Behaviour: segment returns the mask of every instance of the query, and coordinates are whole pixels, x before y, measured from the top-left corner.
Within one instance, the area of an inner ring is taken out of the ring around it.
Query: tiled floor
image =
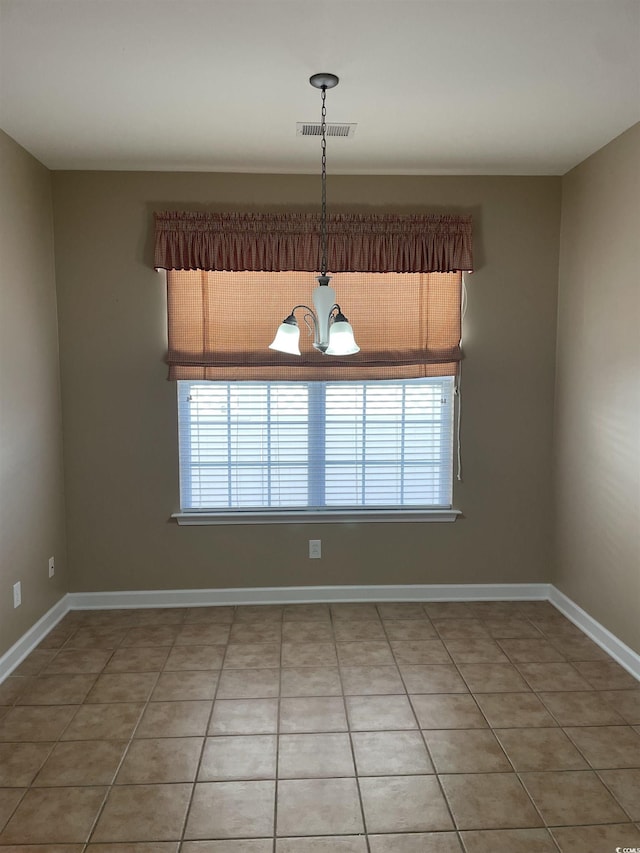
[[[245,853],[608,853],[640,843],[640,685],[546,602],[485,602],[260,606],[69,613],[10,678],[0,685],[0,853]]]

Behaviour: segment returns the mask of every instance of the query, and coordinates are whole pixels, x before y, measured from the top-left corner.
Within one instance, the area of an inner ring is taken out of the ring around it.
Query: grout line
[[[103,814],[107,801],[115,786],[115,781],[134,740],[135,734],[144,716],[151,699],[154,690],[159,680],[162,671],[162,667],[157,673],[153,683],[150,689],[146,700],[139,714],[136,722],[132,729],[126,746],[124,750],[115,772],[112,777],[111,782],[108,786],[104,797],[88,833],[83,851],[87,850],[99,821]],[[128,628],[118,648],[122,648],[122,643],[129,632]],[[83,705],[87,704],[101,704],[99,703],[86,703],[86,696]],[[111,660],[115,651],[108,659]],[[101,674],[105,674],[104,667]],[[168,658],[168,653],[164,663]],[[76,715],[74,715],[73,720]]]
[[[462,849],[467,849],[464,845],[452,810],[444,789],[431,752],[429,748],[423,731],[405,681],[402,671],[390,641],[388,642],[393,656],[398,673],[404,687],[407,699],[416,723],[417,729],[425,748],[430,763],[433,769],[433,774],[437,782],[440,793],[449,815],[454,832]],[[436,629],[425,609],[425,617],[428,623],[434,630]],[[382,619],[383,629],[388,637],[384,621]]]
[[[0,835],[2,834],[17,811],[19,807],[25,798],[27,794],[31,789],[31,784],[24,786],[23,794],[19,797],[15,806],[7,818],[3,823],[0,823]],[[46,761],[48,756],[43,760]],[[17,788],[13,790],[20,790]]]
[[[469,694],[473,699],[480,712],[485,719],[487,723],[488,727],[488,731],[492,733],[495,739],[506,758],[509,762],[524,793],[533,807],[535,811],[538,815],[542,823],[542,825],[547,831],[547,833],[551,839],[555,847],[559,850],[559,847],[555,839],[550,832],[546,822],[543,816],[533,798],[529,793],[529,792],[521,778],[520,773],[516,769],[514,764],[509,756],[503,748],[501,743],[499,739],[495,733],[495,728],[498,728],[492,726],[488,718],[484,713],[482,708],[479,704],[476,698],[476,694],[472,692],[467,681],[464,676],[457,661],[452,657],[452,661],[459,675],[467,686],[469,690]],[[525,692],[531,692],[539,701],[541,701],[537,694],[528,682],[529,690]],[[491,638],[495,644],[499,645],[497,638],[491,636]],[[514,662],[509,659],[507,654],[510,664],[520,671],[515,665]],[[467,849],[461,836],[460,838],[461,842],[463,845],[465,850]],[[523,616],[522,618],[532,624],[528,617]],[[482,775],[481,770],[478,774]],[[456,775],[454,774],[445,774],[448,775]],[[474,775],[472,774],[464,774],[467,775]],[[425,746],[426,744],[426,738],[425,740]],[[463,831],[469,831],[468,829]],[[542,703],[545,708],[546,706]],[[520,727],[513,727],[516,728],[520,728]],[[524,692],[526,691],[519,691]],[[528,727],[521,727],[524,728]],[[424,731],[423,736],[424,738]],[[435,762],[434,767],[435,769]],[[446,641],[445,644],[446,647]],[[439,779],[439,773],[438,776]]]
[[[53,740],[41,741],[34,741],[34,743],[48,743],[51,745],[47,754],[35,772],[31,781],[25,788],[24,793],[4,825],[6,827],[29,791],[33,790],[33,783],[44,766],[53,754],[58,744],[63,743],[62,737],[77,715],[80,708],[84,705],[89,694],[94,687],[104,668],[112,657],[115,650],[114,647],[105,662],[101,671],[97,673],[79,673],[77,674],[94,675],[94,678],[90,688],[87,691],[82,701],[75,706],[73,702],[65,705],[54,705],[18,706],[17,702],[20,697],[20,692],[15,698],[11,707],[15,708],[20,707],[75,707],[76,709],[67,722],[60,731],[57,738]],[[81,620],[67,620],[71,622],[75,621],[75,628],[61,645],[54,649],[45,649],[53,652],[51,659],[44,663],[35,675],[26,677],[38,678],[45,675],[44,671],[58,656],[64,650],[70,651],[72,649],[66,649],[67,644],[77,633],[83,625]],[[87,840],[83,842],[78,842],[83,845],[82,849],[85,850],[87,846],[89,837],[98,818],[96,817],[87,835]],[[109,792],[109,786],[105,786],[105,794],[98,812],[99,815],[104,805],[107,796]],[[51,632],[63,622],[65,616],[51,628]],[[68,675],[72,675],[77,673],[56,673],[61,676]],[[31,741],[20,741],[20,743],[28,743]],[[78,649],[77,651],[85,651],[88,649]],[[86,787],[84,786],[66,786],[69,787]],[[104,787],[95,785],[90,787]]]
[[[370,853],[369,829],[366,822],[360,780],[356,760],[353,742],[351,725],[347,707],[347,698],[345,694],[340,660],[337,654],[337,640],[335,632],[335,627],[332,608],[330,606],[329,611],[330,620],[336,651],[337,668],[341,689],[341,695],[345,717],[352,761],[360,811],[363,829],[363,835],[365,842],[367,853]]]
[[[276,724],[276,758],[275,771],[274,794],[273,838],[272,847],[273,853],[275,853],[277,844],[278,795],[279,787],[279,751],[280,745],[281,711],[282,687],[284,632],[284,609],[283,607],[280,637],[280,649],[278,685],[277,711]]]
[[[87,692],[67,723],[61,730],[47,759],[48,760],[52,755],[58,745],[64,742],[62,739],[64,734],[75,719],[81,709],[86,703],[87,697],[97,682],[104,669],[112,658],[119,644],[115,648],[110,649],[110,653],[99,673],[95,674],[95,677],[91,687]],[[86,850],[91,837],[104,808],[107,799],[111,790],[111,785],[106,785],[104,795],[93,821],[88,830],[85,841],[80,843],[83,843],[82,851]],[[53,662],[63,650],[69,651],[73,649],[67,647],[67,645],[84,625],[82,624],[82,620],[78,620],[76,628],[58,650],[50,662]],[[128,749],[127,745],[123,751],[116,773]],[[33,786],[34,777],[28,789],[32,790]],[[138,720],[139,724],[143,711],[141,711]],[[115,777],[115,772],[112,778],[112,784]],[[120,643],[125,638],[123,634]],[[81,648],[76,651],[83,651]]]
[[[141,703],[143,706],[131,731],[125,748],[110,783],[106,788],[105,795],[93,821],[84,844],[83,851],[87,849],[92,838],[98,823],[104,811],[108,799],[114,787],[115,780],[128,753],[138,727],[142,720],[151,698],[154,689],[160,677],[162,670],[161,668],[157,673],[146,700]],[[127,626],[119,645],[114,650],[105,664],[99,675],[105,674],[105,668],[114,656],[117,649],[123,648],[122,644],[132,626]],[[84,700],[80,707],[87,705],[112,704],[116,703],[86,703],[86,695]],[[76,717],[78,712],[76,712],[63,731],[66,731]],[[76,632],[68,639],[72,639]],[[87,627],[82,624],[81,627]],[[103,626],[95,626],[99,628]]]
[[[621,803],[616,795],[609,785],[601,776],[601,772],[606,772],[610,769],[597,769],[593,768],[593,771],[604,786],[617,805],[620,807],[631,823],[634,823],[634,819],[627,808]],[[636,768],[610,768],[615,770],[622,769],[627,769],[632,770]]]
[[[210,709],[204,731],[199,759],[195,771],[190,796],[182,825],[179,842],[179,849],[181,849],[185,841],[185,834],[192,808],[196,788],[204,754],[207,744],[208,734],[214,711],[217,696],[224,668],[224,664],[229,646],[229,640],[231,632],[231,628],[235,622],[236,611],[234,607],[233,616],[233,620],[230,627],[227,642],[224,647],[223,655],[218,672],[218,676]],[[186,613],[185,615],[185,625],[186,623]]]

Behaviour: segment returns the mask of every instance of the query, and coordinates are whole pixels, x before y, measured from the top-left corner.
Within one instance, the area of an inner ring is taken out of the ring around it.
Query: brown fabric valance
[[[321,251],[320,240],[320,214],[304,214],[160,212],[155,214],[155,267],[167,270],[239,271],[319,271]],[[469,271],[473,270],[472,249],[472,222],[470,216],[441,215],[345,214],[328,216],[328,268],[330,272],[419,273]]]

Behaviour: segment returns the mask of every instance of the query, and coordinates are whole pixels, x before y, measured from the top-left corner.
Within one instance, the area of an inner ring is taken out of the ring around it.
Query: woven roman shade
[[[311,293],[317,283],[313,273],[318,271],[319,217],[313,215],[221,214],[157,213],[155,266],[167,270],[168,298],[169,378],[175,380],[331,381],[345,380],[402,379],[455,375],[460,359],[462,271],[472,269],[470,217],[330,216],[328,262],[340,307],[353,326],[361,352],[344,358],[326,356],[315,350],[305,328],[302,308],[296,312],[301,329],[301,357],[280,353],[268,348],[280,323],[296,304],[313,305]]]

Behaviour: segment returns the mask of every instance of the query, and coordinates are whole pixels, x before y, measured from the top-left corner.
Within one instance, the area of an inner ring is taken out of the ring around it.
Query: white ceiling
[[[296,137],[296,122],[318,120],[321,95],[307,83],[312,72],[327,71],[340,75],[340,86],[327,94],[328,121],[358,123],[354,139],[328,140],[329,173],[376,174],[562,174],[640,119],[640,0],[123,0],[0,0],[0,127],[51,169],[122,169],[302,173],[319,171],[319,139]]]

